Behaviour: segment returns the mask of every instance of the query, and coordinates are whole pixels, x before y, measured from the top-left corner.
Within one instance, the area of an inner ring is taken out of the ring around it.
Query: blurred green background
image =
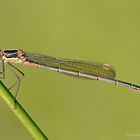
[[[115,67],[117,71],[117,75],[116,78],[122,80],[140,84],[140,78],[139,74],[140,68],[140,54],[140,1],[136,0],[100,0],[96,1],[88,0],[71,0],[67,1],[63,0],[23,0],[25,1],[17,0],[0,0],[0,48],[19,48],[30,52],[41,53],[53,56],[60,57],[103,62],[109,63]],[[41,69],[34,69],[20,65],[15,65],[25,73],[19,93],[18,98],[20,102],[40,127],[46,133],[50,140],[119,140],[134,140],[140,138],[140,114],[139,110],[140,104],[140,95],[133,91],[128,90],[128,89],[99,81],[85,80],[65,76],[52,71],[48,71]],[[10,109],[6,105],[0,98],[0,139],[7,140],[31,140],[33,139],[28,132],[22,125]],[[12,83],[15,79],[9,77],[8,82]]]

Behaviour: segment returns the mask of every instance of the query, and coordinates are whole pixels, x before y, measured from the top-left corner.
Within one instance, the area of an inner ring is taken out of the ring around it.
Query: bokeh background
[[[96,1],[88,0],[24,0],[25,1],[17,0],[0,0],[0,48],[18,48],[26,51],[45,54],[58,57],[104,62],[111,64],[116,68],[117,74],[116,78],[122,80],[140,84],[140,12],[140,1],[136,0],[100,0]],[[20,65],[15,65],[25,73],[19,93],[18,98],[19,101],[34,120],[47,135],[50,140],[108,140],[135,140],[140,139],[140,94],[125,88],[99,81],[83,80],[66,76],[52,71],[48,71],[41,69],[34,69]],[[0,139],[9,140],[31,140],[33,139],[26,129],[22,125],[21,123],[2,100],[0,98]],[[14,78],[9,78],[12,73],[8,73],[7,78],[7,86],[15,80]]]

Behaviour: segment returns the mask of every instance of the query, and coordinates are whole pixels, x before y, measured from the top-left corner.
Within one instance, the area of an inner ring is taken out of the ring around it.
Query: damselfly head
[[[18,50],[16,49],[0,49],[0,57],[4,57],[3,56],[7,58],[12,58],[17,56],[17,54]]]
[[[16,49],[7,49],[2,51],[6,54],[14,54],[18,52],[18,50]]]

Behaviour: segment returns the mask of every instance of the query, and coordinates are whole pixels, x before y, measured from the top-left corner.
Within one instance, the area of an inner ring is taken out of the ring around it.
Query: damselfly
[[[130,83],[118,80],[115,79],[116,73],[115,69],[110,65],[109,64],[94,62],[78,60],[67,59],[61,58],[57,58],[45,55],[31,53],[25,52],[21,50],[17,49],[7,49],[3,50],[0,50],[0,54],[2,70],[1,69],[2,78],[6,77],[5,76],[4,65],[6,63],[17,71],[24,75],[21,71],[11,64],[12,63],[17,63],[27,65],[31,67],[38,68],[43,68],[51,70],[65,74],[71,76],[75,77],[79,77],[87,79],[90,79],[99,80],[122,86],[123,86],[136,91],[140,91],[140,86]],[[17,84],[20,85],[20,82],[21,80],[17,74],[16,73],[16,78],[17,76],[18,80],[11,88]]]

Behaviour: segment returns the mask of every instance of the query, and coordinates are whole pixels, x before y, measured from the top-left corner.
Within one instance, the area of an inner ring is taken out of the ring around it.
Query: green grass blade
[[[26,112],[23,108],[18,102],[17,100],[15,105],[15,99],[14,97],[5,86],[0,80],[0,96],[4,101],[10,108],[15,114],[23,124],[26,128],[36,140],[48,140],[48,139],[45,135],[41,130],[32,119]]]

